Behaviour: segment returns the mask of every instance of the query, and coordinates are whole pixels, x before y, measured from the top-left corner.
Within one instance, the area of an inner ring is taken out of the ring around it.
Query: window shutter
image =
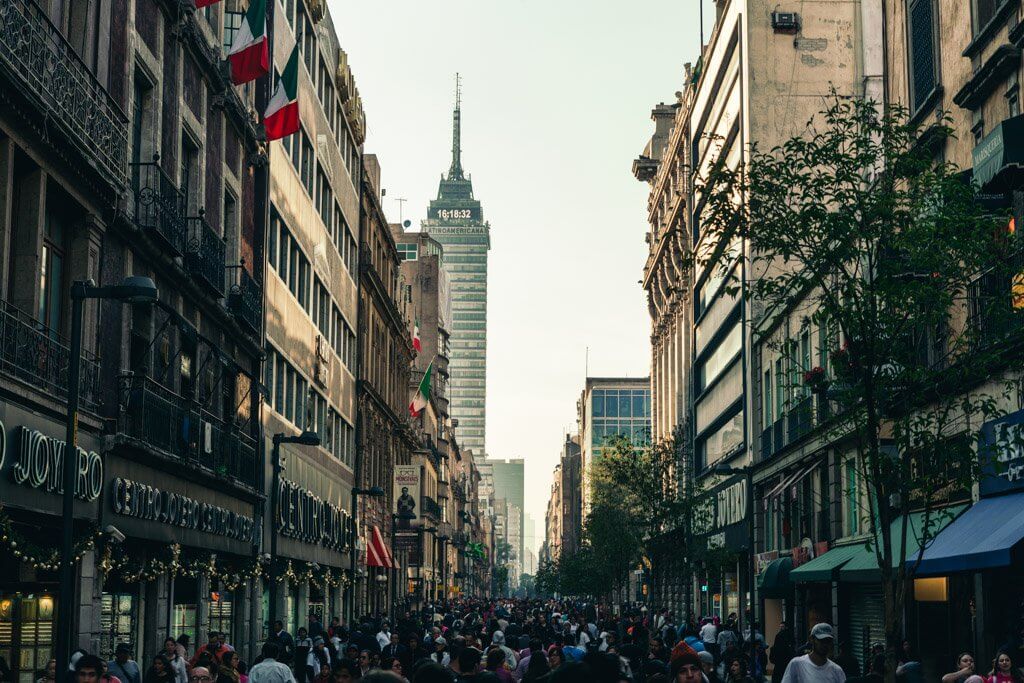
[[[910,5],[910,23],[912,90],[912,109],[916,112],[936,86],[934,30],[932,0],[918,0]]]

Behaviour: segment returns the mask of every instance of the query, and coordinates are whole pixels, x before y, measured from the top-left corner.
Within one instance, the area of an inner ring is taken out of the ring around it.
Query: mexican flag
[[[299,130],[299,110],[297,98],[297,89],[299,50],[297,45],[293,50],[266,110],[264,120],[267,141],[279,139],[294,133]]]
[[[420,331],[420,325],[418,319],[416,319],[413,334],[412,342],[413,346],[417,353],[422,352],[422,347]]]
[[[431,388],[432,362],[428,366],[426,370],[416,393],[409,407],[410,415],[415,418],[419,416],[428,404],[430,396]]]
[[[235,85],[246,83],[269,73],[269,52],[266,21],[266,0],[252,0],[241,26],[235,35],[228,57],[230,64],[232,81]]]

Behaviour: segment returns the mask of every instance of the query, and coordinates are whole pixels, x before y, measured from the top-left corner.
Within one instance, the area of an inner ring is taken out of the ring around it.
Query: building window
[[[200,203],[199,189],[199,147],[188,135],[183,133],[181,145],[182,149],[181,166],[181,190],[185,197],[184,201],[186,216],[197,216]]]
[[[858,534],[860,530],[858,506],[858,496],[859,492],[857,467],[855,458],[851,457],[844,462],[844,493],[845,503],[844,507],[845,535],[850,536]]]
[[[763,417],[762,415],[763,428],[767,428],[774,422],[773,411],[772,376],[771,368],[764,372],[762,388],[762,404]],[[769,369],[771,364],[769,362]]]
[[[1019,80],[1017,72],[1015,71],[1009,76],[1006,96],[1008,107],[1008,117],[1014,117],[1020,115],[1019,90]]]
[[[231,48],[238,31],[241,27],[244,20],[245,13],[236,11],[226,11],[224,14],[223,37],[223,45],[224,53],[227,54]]]
[[[915,113],[920,110],[937,86],[937,72],[933,0],[910,0],[908,9],[909,19],[908,39],[909,44],[911,111]]]
[[[997,13],[1007,2],[1007,0],[973,0],[974,18],[974,35],[980,33],[993,19]]]
[[[415,243],[401,243],[397,245],[399,258],[404,261],[416,261],[418,258],[418,245]]]
[[[66,216],[60,210],[66,206],[66,201],[51,194],[47,209],[39,275],[39,301],[38,320],[53,335],[59,335],[62,328],[65,283],[66,261],[65,243],[68,228]],[[56,193],[56,188],[51,184],[50,191]]]

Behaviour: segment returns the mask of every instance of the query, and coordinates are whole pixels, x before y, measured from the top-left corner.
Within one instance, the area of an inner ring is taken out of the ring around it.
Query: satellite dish
[[[411,227],[411,221],[407,219],[403,222],[403,227],[407,228]]]

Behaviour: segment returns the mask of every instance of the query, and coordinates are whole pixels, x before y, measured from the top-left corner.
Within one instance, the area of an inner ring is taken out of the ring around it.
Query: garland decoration
[[[59,569],[61,563],[59,549],[40,546],[28,540],[17,531],[9,516],[4,513],[0,504],[0,545],[10,551],[12,556],[36,570],[55,571]],[[94,549],[102,534],[99,529],[93,527],[86,535],[73,546],[73,562],[78,563],[86,553]]]

